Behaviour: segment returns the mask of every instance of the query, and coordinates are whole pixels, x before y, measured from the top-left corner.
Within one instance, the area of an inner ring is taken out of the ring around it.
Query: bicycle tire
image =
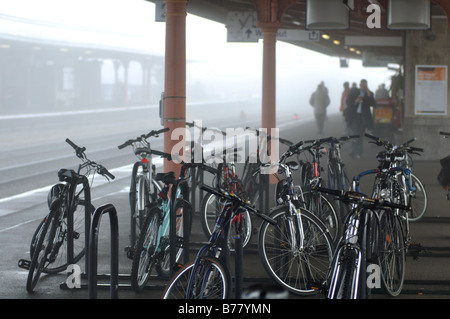
[[[404,243],[403,233],[397,216],[390,211],[383,211],[380,217],[380,225],[381,243],[379,261],[381,273],[382,283],[385,290],[390,296],[398,296],[401,292],[403,287],[405,272],[406,254],[406,250]]]
[[[203,197],[200,214],[201,224],[203,232],[207,239],[209,239],[213,231],[218,217],[222,211],[223,207],[220,201],[215,194],[208,193]],[[246,247],[249,242],[250,242],[252,234],[252,221],[250,213],[246,210],[244,214],[244,218],[242,219],[244,232],[243,247]]]
[[[153,207],[146,215],[146,217],[142,226],[143,231],[141,232],[145,235],[139,237],[133,259],[131,271],[131,283],[132,289],[136,292],[141,292],[147,284],[154,266],[156,262],[155,253],[157,243],[160,224],[160,209],[157,207]]]
[[[42,225],[42,229],[37,239],[37,244],[36,244],[31,262],[27,279],[26,288],[27,292],[32,293],[38,282],[41,274],[46,267],[47,257],[50,253],[52,248],[51,242],[52,244],[56,231],[56,211],[52,210],[47,216],[45,220]]]
[[[228,268],[226,268],[220,260],[212,257],[201,257],[195,261],[189,263],[178,271],[167,286],[163,294],[163,299],[226,299],[230,297],[231,291],[231,277]],[[195,268],[196,273],[192,274]]]
[[[408,220],[414,222],[418,221],[422,218],[425,213],[427,209],[428,202],[428,198],[426,190],[424,186],[418,177],[411,173],[410,178],[411,186],[417,188],[413,195],[411,199],[410,205],[411,209],[408,213]]]
[[[303,231],[305,235],[304,246],[302,250],[298,249],[294,251],[291,246],[290,235],[285,232],[290,227],[282,228],[291,219],[296,224],[296,219],[291,216],[288,205],[282,205],[274,208],[270,215],[270,217],[276,220],[277,224],[273,225],[265,221],[261,224],[258,241],[258,246],[259,254],[265,269],[269,276],[276,282],[294,294],[306,296],[317,294],[317,289],[313,289],[313,285],[321,285],[326,279],[329,266],[332,260],[333,254],[333,246],[331,236],[321,221],[315,216],[307,211],[300,209]],[[296,241],[298,235],[293,234]],[[296,230],[299,225],[294,225]]]

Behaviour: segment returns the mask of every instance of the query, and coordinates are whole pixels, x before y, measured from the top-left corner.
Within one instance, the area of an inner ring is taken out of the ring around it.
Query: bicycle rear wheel
[[[298,295],[312,295],[317,293],[317,289],[312,288],[321,285],[326,279],[329,266],[332,260],[333,254],[332,240],[327,230],[321,221],[309,212],[302,209],[298,212],[301,214],[301,226],[298,223],[297,213],[291,214],[287,205],[283,205],[274,209],[270,216],[278,222],[275,226],[265,221],[262,223],[259,234],[259,243],[258,247],[260,256],[265,269],[269,275],[279,284],[291,292]],[[299,241],[302,236],[304,241]],[[303,230],[303,236],[300,234]]]
[[[222,262],[215,258],[201,258],[188,264],[181,269],[173,278],[163,293],[163,299],[225,299],[229,298],[231,290],[231,277],[227,268],[223,266]]]
[[[422,183],[415,175],[411,173],[410,178],[411,186],[416,189],[411,199],[410,205],[412,209],[408,213],[408,220],[413,222],[421,219],[425,213],[427,208],[428,200],[426,189]]]
[[[406,255],[405,253],[406,249],[404,244],[403,233],[397,216],[390,211],[382,211],[380,218],[380,234],[381,240],[380,255],[379,257],[382,281],[384,287],[387,293],[392,296],[397,296],[400,294],[403,287],[405,271]]]

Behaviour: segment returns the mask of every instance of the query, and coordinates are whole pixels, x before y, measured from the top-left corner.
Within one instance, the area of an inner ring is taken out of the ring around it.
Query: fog
[[[5,114],[65,111],[69,110],[136,105],[157,104],[163,90],[165,22],[155,22],[155,7],[153,3],[141,0],[98,0],[94,1],[44,0],[16,0],[0,6],[0,38],[12,41],[21,40],[40,50],[41,56],[34,55],[30,64],[35,68],[29,72],[25,61],[20,71],[8,66],[3,69],[14,73],[18,80],[4,78],[1,94],[0,115]],[[262,41],[255,43],[227,43],[225,25],[187,14],[187,113],[189,118],[189,103],[243,100],[241,112],[252,113],[260,112],[262,83]],[[309,97],[322,80],[328,88],[331,101],[328,112],[336,112],[339,107],[343,81],[359,83],[360,78],[366,78],[373,92],[381,82],[389,86],[393,72],[383,68],[364,68],[359,60],[350,60],[348,68],[340,68],[338,57],[331,57],[279,41],[277,45],[277,116],[291,115],[310,116],[313,110],[308,103]],[[122,65],[115,67],[115,58],[94,56],[95,50],[105,49],[113,51],[128,52],[144,56],[153,63],[150,70],[144,70],[142,66],[144,62],[131,56],[127,69]],[[5,62],[8,48],[15,56],[29,49],[14,43],[1,49],[2,58]],[[47,51],[40,49],[42,45],[60,47],[57,57],[49,55],[36,62]],[[85,51],[74,62],[69,59],[70,54],[81,48]],[[75,68],[80,61],[91,64],[80,71]],[[51,89],[59,84],[50,81],[60,81],[62,76],[62,89]],[[100,63],[99,73],[93,70],[95,63]],[[63,60],[61,52],[66,52],[68,61]],[[22,92],[29,92],[25,99]],[[53,70],[57,65],[61,70]],[[21,87],[28,84],[31,88]],[[23,80],[31,78],[37,81]]]

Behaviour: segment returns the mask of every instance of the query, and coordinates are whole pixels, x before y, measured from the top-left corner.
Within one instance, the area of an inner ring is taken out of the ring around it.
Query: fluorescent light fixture
[[[431,4],[429,0],[389,0],[388,11],[388,17],[387,28],[394,30],[427,30],[431,28]]]
[[[344,4],[342,0],[307,0],[306,5],[306,29],[317,30],[344,30],[349,29],[349,8]]]

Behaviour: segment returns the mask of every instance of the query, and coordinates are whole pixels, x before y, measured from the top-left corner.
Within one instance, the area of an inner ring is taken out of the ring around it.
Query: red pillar
[[[164,152],[173,154],[175,150],[179,155],[184,155],[184,134],[180,137],[176,136],[172,137],[174,130],[185,132],[186,100],[186,6],[187,0],[165,0],[166,6],[166,29],[165,64],[164,114],[164,127],[170,128],[170,131],[164,133]],[[164,160],[164,172],[173,171],[178,174],[181,166],[172,161]]]

